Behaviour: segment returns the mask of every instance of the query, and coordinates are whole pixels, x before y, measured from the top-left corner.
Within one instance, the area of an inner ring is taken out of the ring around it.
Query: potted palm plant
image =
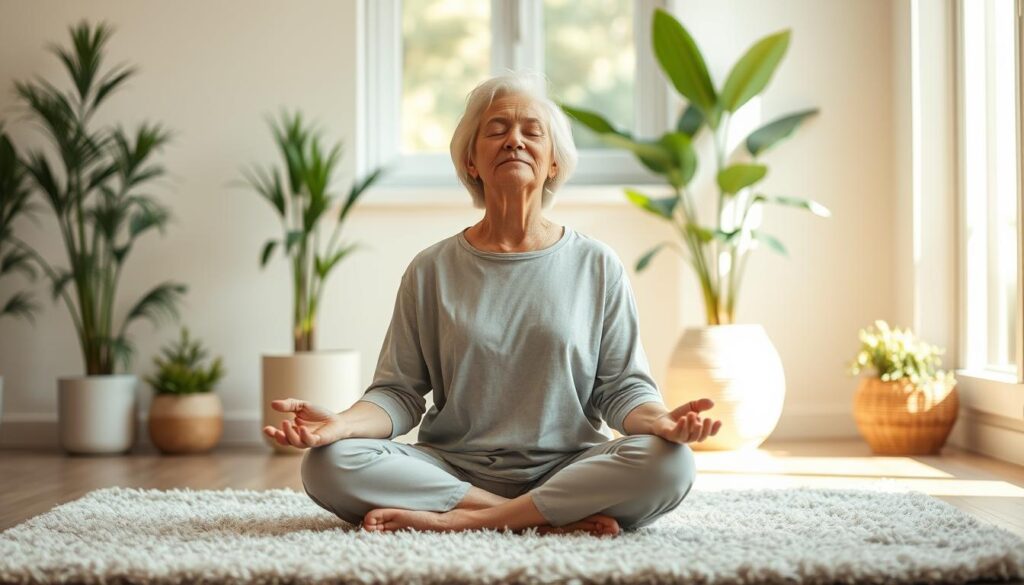
[[[641,272],[662,249],[672,248],[694,269],[700,286],[708,326],[687,328],[673,352],[664,389],[668,403],[676,404],[703,397],[713,398],[724,431],[692,447],[709,450],[754,448],[762,443],[776,427],[784,403],[785,379],[781,360],[762,325],[734,323],[738,296],[750,252],[762,245],[785,255],[787,250],[777,238],[759,228],[763,205],[798,207],[827,218],[831,212],[818,202],[792,197],[765,194],[759,186],[769,169],[759,158],[819,111],[807,108],[781,117],[753,131],[734,152],[727,151],[730,120],[743,105],[766,89],[788,48],[791,31],[781,31],[759,40],[735,63],[723,85],[714,85],[701,52],[688,31],[670,13],[657,8],[653,18],[653,47],[661,70],[686,102],[674,128],[654,140],[640,139],[620,129],[597,112],[562,104],[563,110],[611,146],[631,152],[647,169],[664,177],[672,195],[652,197],[633,189],[625,189],[628,200],[639,208],[671,223],[684,245],[672,240],[659,243],[640,257],[635,268]],[[700,219],[691,186],[698,164],[695,144],[705,127],[713,142],[715,155],[715,217],[709,224]]]
[[[885,320],[876,320],[873,327],[859,330],[860,349],[849,367],[849,373],[854,376],[865,370],[873,370],[873,375],[862,377],[854,397],[854,417],[859,431],[874,453],[889,455],[926,455],[939,453],[955,423],[959,412],[959,401],[953,372],[939,370],[943,349],[922,341],[909,329],[892,329]]]
[[[358,243],[342,244],[339,238],[344,221],[360,197],[381,176],[379,169],[353,185],[344,200],[334,193],[331,183],[340,159],[341,143],[327,148],[323,147],[321,132],[312,124],[307,124],[300,113],[281,113],[280,122],[269,121],[283,164],[283,171],[276,167],[265,169],[255,165],[243,171],[244,185],[251,188],[271,205],[281,220],[281,236],[269,240],[262,246],[259,265],[264,268],[279,248],[289,264],[293,295],[292,322],[293,353],[266,354],[261,357],[263,425],[278,426],[287,415],[270,408],[271,401],[291,397],[313,402],[335,411],[345,410],[361,396],[360,359],[358,351],[352,349],[316,350],[316,327],[318,311],[328,278],[341,261],[358,248]],[[303,451],[290,446],[283,446],[263,435],[268,444],[278,453],[298,454]],[[336,219],[328,237],[322,238],[322,232],[339,200]]]
[[[34,148],[22,160],[32,191],[39,194],[55,215],[69,268],[56,266],[23,241],[11,235],[14,245],[29,256],[48,278],[53,300],[62,299],[69,311],[85,364],[85,375],[58,378],[58,416],[59,444],[69,453],[122,453],[130,450],[136,439],[137,376],[117,373],[118,365],[128,371],[134,349],[127,332],[131,324],[143,318],[158,324],[163,316],[177,317],[177,304],[187,287],[170,280],[154,286],[132,305],[118,327],[114,320],[116,297],[124,265],[137,239],[157,228],[162,232],[170,214],[142,189],[164,173],[164,168],[151,160],[169,139],[169,134],[157,124],[142,123],[133,133],[120,126],[97,127],[92,123],[100,106],[137,71],[132,67],[123,65],[103,71],[103,50],[113,31],[105,22],[95,26],[82,22],[69,28],[72,48],[52,46],[72,81],[72,90],[63,90],[43,79],[14,84],[18,97],[55,147],[56,165],[51,163],[51,154]]]
[[[216,446],[223,432],[223,410],[221,402],[214,390],[217,383],[225,374],[220,356],[215,358],[207,365],[203,365],[209,354],[199,340],[192,340],[188,328],[182,327],[178,341],[162,348],[162,355],[152,358],[157,370],[155,374],[145,378],[155,392],[148,416],[148,427],[150,439],[159,450],[166,454],[187,454],[207,452]]]
[[[35,206],[30,201],[31,192],[28,187],[25,170],[20,164],[15,147],[0,124],[0,279],[5,280],[16,271],[22,271],[30,280],[35,280],[36,272],[27,253],[15,246],[11,240],[14,220],[23,215],[30,218]],[[0,319],[7,317],[20,317],[34,323],[34,313],[39,309],[30,292],[19,291],[4,297],[0,297]],[[3,388],[4,377],[0,374],[0,420],[2,420]]]

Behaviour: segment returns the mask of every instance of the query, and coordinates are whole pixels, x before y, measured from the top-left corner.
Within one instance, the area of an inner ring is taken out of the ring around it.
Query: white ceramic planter
[[[274,426],[280,428],[283,419],[293,419],[294,414],[278,412],[271,407],[272,400],[291,398],[305,400],[337,413],[345,410],[361,398],[363,391],[360,380],[360,353],[356,350],[326,350],[280,355],[262,355],[262,398],[263,426]],[[306,450],[281,445],[261,432],[263,439],[279,453],[300,454]]]
[[[64,377],[58,379],[58,429],[60,446],[70,454],[111,454],[126,453],[134,446],[137,435],[137,376],[128,374]]]
[[[663,395],[669,409],[699,398],[711,398],[716,406],[700,415],[723,421],[719,433],[703,441],[688,444],[695,450],[732,450],[757,448],[772,433],[780,418],[785,396],[785,377],[780,357],[763,327],[756,324],[733,324],[689,328],[685,330],[671,357]]]

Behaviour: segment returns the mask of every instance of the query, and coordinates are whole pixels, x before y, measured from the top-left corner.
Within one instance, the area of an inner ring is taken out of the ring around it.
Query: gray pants
[[[375,508],[395,508],[441,512],[450,510],[460,502],[472,485],[509,499],[530,491],[534,504],[551,526],[561,526],[597,513],[613,516],[624,531],[645,526],[678,506],[688,494],[695,480],[696,470],[692,451],[687,445],[674,443],[653,435],[627,435],[568,455],[557,466],[536,480],[525,483],[496,482],[472,476],[444,461],[443,452],[419,445],[404,444],[385,439],[352,438],[309,449],[301,461],[301,479],[306,492],[319,506],[358,526],[366,513]]]

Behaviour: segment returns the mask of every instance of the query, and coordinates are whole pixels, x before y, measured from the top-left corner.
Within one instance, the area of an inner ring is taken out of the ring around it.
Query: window
[[[669,87],[659,70],[650,47],[650,25],[654,7],[666,5],[664,0],[446,0],[373,0],[365,3],[366,62],[363,101],[361,173],[386,164],[391,170],[380,185],[396,187],[458,186],[447,147],[470,90],[489,76],[508,70],[528,69],[545,73],[550,96],[559,101],[599,111],[617,125],[642,137],[655,137],[670,126]],[[580,151],[580,161],[571,183],[654,182],[658,179],[637,163],[629,153],[607,147],[584,128],[574,126],[574,138]]]
[[[986,375],[994,379],[1018,383],[1023,382],[1022,347],[1024,301],[1022,295],[1022,221],[1021,136],[1022,128],[1021,95],[1020,0],[959,0],[957,13],[959,172],[960,179],[961,365],[968,371]]]

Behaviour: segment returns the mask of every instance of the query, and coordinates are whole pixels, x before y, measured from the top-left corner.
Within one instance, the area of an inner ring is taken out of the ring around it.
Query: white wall
[[[170,277],[190,285],[182,318],[224,361],[229,374],[220,387],[228,425],[225,442],[258,440],[259,355],[290,350],[290,294],[285,264],[276,261],[261,273],[257,259],[262,242],[278,233],[273,209],[251,192],[226,187],[243,163],[277,161],[263,115],[285,105],[300,108],[349,145],[355,144],[356,2],[301,2],[144,3],[116,1],[30,3],[0,0],[0,115],[14,125],[12,82],[37,74],[63,81],[57,61],[42,49],[47,42],[66,42],[66,27],[81,18],[106,19],[119,27],[110,45],[109,62],[131,61],[141,66],[140,76],[108,104],[110,119],[130,124],[146,119],[162,121],[178,135],[162,159],[173,176],[159,192],[177,217],[164,238],[149,237],[130,256],[118,302],[120,311],[151,285]],[[734,61],[759,37],[786,27],[794,29],[790,50],[761,104],[765,120],[808,106],[821,107],[821,115],[765,159],[771,170],[765,186],[771,193],[814,198],[834,211],[831,220],[788,209],[767,209],[763,226],[788,246],[790,259],[760,250],[749,264],[737,320],[764,324],[784,361],[788,384],[785,411],[774,437],[857,436],[850,412],[855,381],[843,373],[857,347],[856,329],[895,313],[893,212],[895,207],[891,10],[884,0],[827,3],[810,0],[680,2],[679,14],[709,59],[713,77],[720,84]],[[481,212],[466,205],[375,206],[371,191],[347,219],[348,237],[372,247],[348,259],[332,277],[320,320],[321,348],[354,348],[362,352],[364,384],[369,384],[389,319],[400,274],[415,252],[478,221]],[[56,377],[82,372],[83,366],[66,308],[50,304],[42,286],[38,290],[46,305],[34,327],[22,321],[0,320],[0,373],[6,378],[0,444],[55,443]],[[670,354],[684,326],[702,324],[703,314],[695,278],[677,258],[666,254],[641,275],[629,273],[637,293],[645,346],[656,378],[662,381]],[[612,245],[630,267],[647,247],[673,235],[664,224],[626,205],[574,203],[568,195],[548,215]],[[132,371],[145,375],[159,346],[178,335],[176,326],[157,331],[146,322],[133,330],[139,353]],[[42,231],[25,222],[18,233],[53,259],[61,258],[58,236],[48,215]],[[23,122],[12,127],[19,144],[36,143],[39,136]],[[149,390],[142,392],[142,411],[149,407]],[[344,169],[353,169],[350,151]]]

